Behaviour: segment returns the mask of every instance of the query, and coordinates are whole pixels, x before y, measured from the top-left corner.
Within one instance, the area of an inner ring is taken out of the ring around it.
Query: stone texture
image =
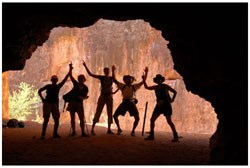
[[[82,64],[82,60],[85,60],[90,70],[95,74],[103,74],[103,68],[117,65],[117,79],[122,82],[122,76],[128,74],[135,76],[136,82],[140,82],[143,70],[146,65],[149,69],[149,73],[147,81],[149,85],[154,85],[152,78],[158,73],[163,74],[168,79],[177,79],[165,81],[178,91],[175,102],[172,104],[173,108],[173,120],[179,132],[202,133],[207,133],[211,134],[215,131],[217,123],[216,115],[213,108],[210,103],[186,90],[184,82],[181,76],[173,68],[174,64],[172,58],[171,53],[167,46],[169,42],[162,37],[161,32],[151,27],[148,23],[141,20],[137,20],[122,22],[101,19],[92,26],[85,28],[56,28],[51,31],[50,38],[40,47],[34,52],[32,58],[27,61],[24,70],[17,72],[10,72],[10,83],[12,91],[19,82],[24,81],[33,85],[38,89],[49,82],[50,76],[54,74],[58,75],[59,79],[63,79],[68,70],[68,64],[72,61],[74,67],[73,74],[76,79],[78,74],[82,73],[86,75],[90,98],[84,102],[86,117],[87,122],[91,122],[96,108],[96,104],[100,91],[100,84],[98,80],[88,76]],[[149,102],[146,124],[146,130],[149,130],[150,119],[155,103],[155,95],[153,91],[145,90],[143,86],[136,94],[139,101],[138,105],[141,121],[138,126],[137,130],[141,130],[145,106],[145,101]],[[171,131],[166,121],[165,117],[161,116],[156,122],[156,130],[165,131]],[[134,119],[127,114],[125,118],[120,117],[122,128],[131,130]],[[121,94],[119,91],[114,97],[114,111],[121,101]],[[71,82],[67,82],[60,93],[60,97],[72,88]],[[104,108],[100,123],[106,126],[106,108]],[[61,122],[69,122],[69,113],[62,113]],[[64,103],[61,99],[61,108]],[[115,83],[113,86],[116,89]]]
[[[9,77],[8,72],[4,72],[3,74],[2,72],[2,119],[4,120],[8,120],[9,118],[9,108],[8,104],[9,96]]]
[[[248,165],[248,130],[247,89],[247,64],[248,48],[247,44],[248,20],[247,14],[248,10],[247,3],[212,3],[208,4],[204,3],[194,3],[190,4],[184,3],[142,3],[138,4],[132,3],[106,3],[102,4],[94,3],[35,3],[31,4],[23,3],[3,3],[3,57],[2,68],[3,72],[9,70],[20,70],[24,68],[26,59],[30,59],[31,53],[27,51],[30,46],[41,44],[48,38],[48,25],[51,28],[60,26],[77,27],[86,27],[91,25],[96,22],[99,18],[103,18],[122,21],[141,18],[148,22],[157,29],[162,31],[162,36],[171,41],[171,49],[175,65],[175,69],[182,75],[188,90],[203,97],[207,100],[211,102],[216,111],[219,120],[218,129],[214,141],[219,142],[219,148],[213,148],[211,160],[211,164],[224,165]],[[22,40],[28,35],[27,41]],[[149,11],[154,8],[154,13]],[[219,155],[222,153],[226,154],[223,156]],[[237,76],[237,80],[235,80],[234,76]]]

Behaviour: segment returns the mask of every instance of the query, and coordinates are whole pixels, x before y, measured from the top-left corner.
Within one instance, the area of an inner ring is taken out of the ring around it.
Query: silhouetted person
[[[135,84],[132,85],[135,79],[132,76],[128,75],[123,76],[123,80],[125,84],[118,82],[115,76],[115,66],[113,66],[112,69],[112,74],[114,81],[115,85],[116,83],[119,90],[120,89],[122,93],[123,98],[122,102],[118,107],[115,112],[113,116],[116,124],[118,128],[118,130],[117,134],[120,135],[122,131],[120,127],[118,118],[121,114],[123,117],[128,110],[130,114],[130,116],[133,116],[135,120],[133,126],[132,133],[131,131],[131,136],[135,136],[135,130],[138,124],[139,120],[139,113],[136,106],[137,101],[134,96],[135,96],[135,92],[140,88],[143,83],[143,81],[139,83]]]
[[[71,121],[71,125],[72,131],[71,136],[75,136],[76,135],[75,126],[75,112],[77,113],[80,121],[80,125],[82,133],[81,137],[85,137],[87,136],[85,132],[84,131],[84,113],[83,100],[89,97],[87,96],[88,92],[88,87],[84,84],[86,80],[85,76],[82,74],[78,75],[78,81],[75,80],[71,71],[70,76],[70,78],[73,84],[72,95],[71,99],[68,104],[67,111],[71,112],[70,113]]]
[[[70,74],[72,70],[72,68],[70,65],[70,69],[68,73],[62,81],[58,84],[57,85],[58,79],[59,78],[55,75],[52,76],[51,79],[52,84],[49,84],[43,87],[38,90],[38,93],[42,100],[43,104],[43,116],[44,120],[43,124],[42,129],[41,139],[44,139],[46,134],[46,131],[50,116],[50,113],[52,113],[52,116],[54,120],[54,128],[53,137],[56,138],[60,138],[60,135],[58,134],[59,120],[60,116],[59,107],[59,99],[58,97],[60,89],[65,83]],[[46,89],[46,95],[45,99],[42,95],[42,92],[45,91]]]
[[[168,85],[163,83],[165,80],[165,79],[162,75],[158,74],[154,77],[153,81],[158,85],[150,86],[148,86],[146,82],[146,81],[148,70],[149,69],[145,68],[145,75],[141,78],[143,78],[144,85],[146,89],[151,90],[155,90],[156,98],[157,98],[157,102],[150,120],[150,135],[144,140],[154,140],[154,132],[155,122],[158,117],[162,114],[166,117],[167,122],[171,128],[173,133],[173,142],[177,142],[179,137],[175,128],[175,126],[171,119],[172,111],[171,103],[173,102],[176,96],[177,92],[172,88]],[[173,97],[171,98],[169,94],[169,90],[170,91],[173,93]]]
[[[96,111],[95,115],[93,119],[93,123],[91,133],[93,135],[95,135],[94,128],[96,123],[99,122],[100,117],[104,106],[106,103],[108,118],[108,127],[107,134],[114,134],[111,130],[111,125],[113,122],[112,116],[113,110],[113,102],[112,91],[113,77],[109,76],[109,68],[105,67],[103,71],[104,71],[104,75],[96,75],[90,72],[85,62],[83,62],[83,65],[86,69],[88,74],[93,77],[99,79],[101,83],[101,93],[98,99]]]

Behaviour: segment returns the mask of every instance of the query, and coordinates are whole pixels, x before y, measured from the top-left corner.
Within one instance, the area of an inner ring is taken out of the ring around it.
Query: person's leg
[[[120,134],[122,131],[120,127],[119,120],[118,121],[119,114],[117,113],[120,113],[116,111],[113,117],[114,117],[114,120],[117,126],[118,130],[117,134]]]
[[[56,138],[60,138],[59,134],[58,133],[59,122],[59,118],[54,118],[54,128],[53,137]]]
[[[134,118],[135,120],[133,124],[133,128],[131,134],[131,136],[135,136],[135,130],[138,124],[140,119],[139,120],[139,115],[140,114],[134,116]]]
[[[131,135],[131,136],[135,136],[135,130],[138,125],[140,118],[139,117],[139,113],[137,109],[135,104],[131,102],[128,104],[128,108],[130,108],[128,110],[130,114],[130,116],[133,116],[135,120],[134,121],[132,130]]]
[[[49,121],[49,116],[48,118],[44,118],[43,125],[42,126],[42,130],[41,139],[44,139],[45,138],[47,126]]]
[[[50,105],[46,103],[44,103],[43,106],[43,117],[44,119],[42,127],[41,139],[44,139],[45,138],[47,126],[49,121],[50,113]]]
[[[101,115],[101,113],[105,104],[105,101],[103,96],[101,94],[99,98],[100,99],[98,99],[96,111],[95,115],[93,119],[93,122],[91,132],[92,135],[95,135],[94,128],[96,123],[99,122],[99,119]]]
[[[71,125],[72,131],[71,136],[75,136],[76,135],[75,126],[75,112],[71,111],[70,111]]]
[[[80,126],[82,133],[82,137],[86,137],[87,135],[84,130],[85,130],[84,125],[85,124],[84,121],[84,114],[81,110],[80,112],[77,112],[79,120],[80,120]]]
[[[107,133],[109,134],[113,134],[113,132],[111,130],[111,125],[113,122],[112,114],[113,112],[113,99],[111,95],[107,97],[106,102],[107,109],[108,119],[108,129]]]
[[[51,106],[52,110],[50,111],[52,111],[52,115],[54,120],[54,128],[53,137],[56,138],[60,138],[60,136],[58,134],[59,121],[60,115],[59,109],[57,104],[52,104]]]
[[[144,139],[147,140],[154,140],[154,130],[156,118],[157,119],[160,115],[161,114],[153,113],[150,120],[150,135],[146,138]]]
[[[171,119],[171,116],[166,116],[167,121],[169,125],[170,126],[173,133],[173,135],[174,139],[171,141],[176,142],[177,142],[179,138],[178,135],[178,134],[176,130],[175,126]]]
[[[126,111],[124,108],[124,103],[121,103],[117,109],[116,110],[113,116],[115,122],[117,126],[118,130],[117,134],[120,135],[122,131],[119,124],[119,120],[118,119],[119,115],[124,115]]]

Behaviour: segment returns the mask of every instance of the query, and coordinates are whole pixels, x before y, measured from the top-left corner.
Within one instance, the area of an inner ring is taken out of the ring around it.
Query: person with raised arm
[[[115,66],[112,66],[112,74],[114,81],[114,82],[117,86],[119,90],[121,90],[123,98],[121,103],[116,110],[113,116],[116,124],[118,128],[118,130],[117,134],[120,135],[122,131],[120,126],[118,118],[120,115],[124,116],[128,110],[129,112],[131,117],[134,117],[135,120],[133,126],[131,134],[131,136],[135,136],[135,130],[138,124],[140,119],[138,110],[136,106],[137,100],[135,97],[135,92],[143,85],[143,81],[135,84],[131,84],[135,81],[135,78],[132,76],[128,75],[124,75],[123,78],[124,83],[118,82],[115,76],[115,72],[116,68]]]
[[[156,105],[154,109],[153,113],[150,120],[150,135],[144,140],[154,140],[154,132],[155,122],[158,117],[162,114],[166,117],[167,122],[171,128],[171,129],[173,133],[173,138],[172,142],[178,142],[179,140],[178,134],[176,130],[175,126],[171,119],[172,111],[171,103],[174,101],[177,93],[173,88],[168,85],[164,83],[165,79],[161,74],[157,74],[153,79],[153,81],[158,85],[149,86],[147,85],[146,80],[148,72],[148,68],[145,68],[145,73],[142,77],[143,79],[144,87],[149,90],[154,90],[157,100]],[[171,99],[169,92],[169,91],[173,93],[173,97]]]
[[[59,92],[61,88],[65,83],[67,79],[72,71],[72,66],[69,66],[69,71],[63,80],[58,84],[57,85],[58,79],[59,78],[55,75],[52,75],[51,78],[51,84],[46,85],[38,90],[38,93],[42,100],[43,104],[43,114],[44,122],[43,120],[42,130],[41,139],[45,139],[47,126],[49,121],[50,116],[50,112],[51,113],[54,120],[54,128],[53,137],[56,138],[60,138],[60,135],[58,134],[59,120],[60,116],[59,107],[59,97],[58,99]],[[43,91],[46,91],[46,97],[44,98],[42,94]]]
[[[98,75],[91,73],[85,62],[83,60],[83,65],[90,76],[99,80],[100,80],[101,86],[101,91],[100,95],[98,99],[95,115],[94,115],[92,127],[91,132],[92,135],[96,135],[94,129],[97,122],[99,122],[100,117],[104,106],[106,104],[108,120],[108,127],[107,134],[114,134],[111,130],[111,125],[113,122],[112,116],[113,110],[113,98],[112,94],[113,94],[112,90],[113,78],[112,76],[109,76],[109,72],[110,72],[108,67],[106,67],[103,69],[104,75]]]
[[[83,137],[87,137],[87,135],[84,130],[84,124],[86,124],[84,118],[84,111],[83,100],[84,100],[88,98],[88,87],[84,84],[86,81],[86,79],[84,75],[82,74],[78,75],[78,82],[73,76],[71,71],[70,76],[70,78],[73,84],[73,89],[70,91],[71,97],[68,104],[67,111],[71,112],[70,113],[71,121],[71,125],[72,131],[71,136],[75,136],[76,135],[75,126],[75,113],[77,113],[80,121],[81,132],[82,132],[81,136]],[[72,64],[71,65],[72,67]]]

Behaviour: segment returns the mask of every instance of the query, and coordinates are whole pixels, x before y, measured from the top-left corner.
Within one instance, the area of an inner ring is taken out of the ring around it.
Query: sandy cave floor
[[[58,139],[53,139],[52,137],[53,125],[48,125],[47,136],[45,140],[40,140],[41,128],[41,124],[33,123],[25,123],[25,128],[2,128],[2,164],[5,165],[206,165],[209,154],[208,142],[211,135],[180,133],[181,138],[179,142],[175,143],[171,142],[172,133],[168,132],[155,132],[155,141],[145,141],[144,139],[147,135],[141,136],[141,130],[137,130],[135,138],[130,136],[130,131],[123,131],[122,135],[106,135],[106,128],[96,126],[95,131],[97,135],[84,138],[80,137],[80,129],[78,125],[77,128],[78,135],[75,137],[68,137],[70,125],[60,125],[59,132],[62,138]],[[89,131],[91,126],[88,125]]]

